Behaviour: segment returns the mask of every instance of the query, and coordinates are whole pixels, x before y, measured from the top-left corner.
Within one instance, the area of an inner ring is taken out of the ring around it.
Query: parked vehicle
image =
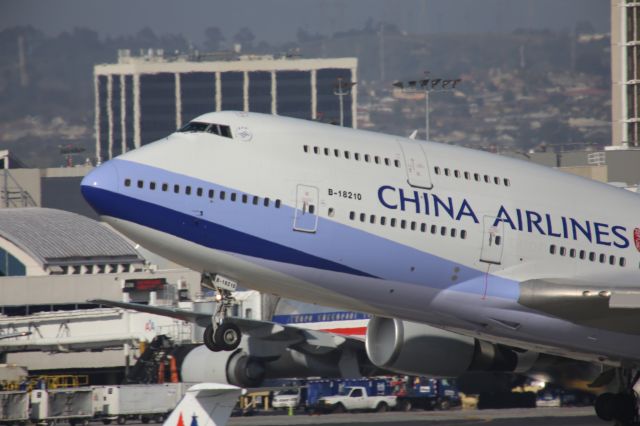
[[[334,396],[325,396],[319,399],[319,406],[323,411],[334,412],[340,412],[362,410],[374,410],[378,412],[384,412],[391,408],[393,408],[397,405],[396,397],[392,395],[377,395],[368,392],[368,388],[364,386],[345,386],[339,394]]]
[[[4,391],[0,393],[0,425],[16,425],[24,426],[29,420],[29,394],[25,391]]]
[[[183,391],[181,383],[166,383],[164,384],[130,385],[112,386],[107,386],[102,390],[103,406],[101,417],[104,424],[109,424],[114,419],[120,426],[130,420],[139,420],[143,423],[148,423],[152,420],[159,423],[163,422],[167,415],[178,403],[182,397]]]
[[[393,389],[393,393],[397,398],[397,409],[404,411],[409,411],[414,408],[429,410],[437,409],[442,410],[446,410],[461,405],[461,398],[455,385],[455,381],[444,379],[430,379],[422,377],[405,377],[391,382]]]
[[[93,399],[93,392],[92,388],[87,387],[85,388],[69,388],[49,390],[42,389],[38,389],[31,391],[31,410],[30,417],[33,422],[38,423],[44,422],[48,425],[54,425],[59,421],[67,421],[73,426],[79,424],[88,425],[94,414]]]
[[[278,391],[275,392],[272,398],[271,404],[273,408],[281,408],[285,409],[292,408],[294,409],[300,407],[304,402],[306,398],[307,391],[307,387],[301,386],[303,387],[290,388]]]

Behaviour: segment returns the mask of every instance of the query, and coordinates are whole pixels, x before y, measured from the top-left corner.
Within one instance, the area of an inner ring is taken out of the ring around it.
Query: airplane
[[[221,426],[226,425],[239,396],[243,393],[242,389],[231,385],[211,383],[200,383],[189,388],[179,403],[163,423],[163,426]]]
[[[605,369],[593,386],[618,381],[619,392],[601,394],[596,401],[596,414],[604,420],[628,424],[638,420],[633,386],[638,382],[640,293],[637,289],[640,237],[635,212],[640,206],[640,199],[631,192],[524,161],[450,145],[408,139],[291,118],[244,112],[225,111],[203,114],[163,139],[126,153],[97,167],[82,180],[81,192],[103,220],[149,250],[202,273],[204,282],[218,290],[220,308],[205,331],[204,340],[213,349],[231,350],[239,344],[242,331],[227,317],[231,291],[238,285],[302,301],[371,314],[364,341],[368,357],[377,367],[406,374],[452,377],[467,371],[525,371],[543,353],[596,363]]]

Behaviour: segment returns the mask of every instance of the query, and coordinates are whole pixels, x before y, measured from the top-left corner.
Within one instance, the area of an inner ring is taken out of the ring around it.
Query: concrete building
[[[229,60],[209,60],[193,56],[165,57],[162,51],[151,51],[145,56],[132,57],[128,51],[120,51],[118,64],[103,64],[94,66],[96,155],[101,162],[125,152],[164,137],[198,115],[211,111],[234,110],[270,113],[307,119],[340,122],[340,97],[334,94],[337,79],[347,82],[356,82],[357,58],[309,59],[266,56],[237,56]],[[344,124],[356,128],[357,85],[342,98],[344,109]]]
[[[640,146],[640,3],[636,0],[611,0],[611,55],[612,95],[612,146]]]
[[[177,305],[189,309],[201,290],[199,273],[183,268],[161,270],[149,262],[126,240],[106,225],[76,214],[57,210],[34,208],[0,209],[0,336],[21,332],[31,333],[26,336],[0,339],[0,362],[14,363],[39,372],[71,370],[98,377],[110,371],[112,382],[124,374],[124,367],[133,363],[133,357],[141,341],[149,341],[162,333],[178,343],[191,342],[200,339],[191,325],[175,319],[119,309],[107,308],[87,302],[92,299],[128,300],[141,303]]]

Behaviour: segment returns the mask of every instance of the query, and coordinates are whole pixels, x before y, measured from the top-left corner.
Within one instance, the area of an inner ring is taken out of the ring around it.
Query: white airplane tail
[[[224,384],[208,383],[200,383],[189,388],[182,399],[163,424],[163,426],[225,426],[230,416],[231,412],[243,390],[239,387]]]

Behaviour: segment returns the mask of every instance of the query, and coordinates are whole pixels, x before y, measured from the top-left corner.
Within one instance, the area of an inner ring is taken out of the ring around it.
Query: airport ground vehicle
[[[114,420],[119,424],[124,424],[129,420],[140,420],[143,424],[151,421],[162,422],[170,412],[179,402],[183,394],[183,385],[179,383],[168,383],[164,384],[107,386],[102,389],[103,410],[100,416],[104,424],[108,424]]]
[[[428,410],[438,409],[444,410],[461,405],[461,399],[454,382],[446,379],[430,379],[422,377],[408,377],[408,376],[390,382],[393,389],[393,393],[397,398],[397,408],[402,411],[409,411],[413,408],[418,408]]]
[[[48,425],[54,425],[60,421],[64,421],[68,422],[73,426],[77,424],[88,425],[94,414],[93,389],[89,387],[83,388],[70,388],[46,390],[44,389],[38,389],[31,391],[31,406],[30,419],[35,423],[40,423],[44,422]]]
[[[0,425],[13,425],[17,424],[21,426],[26,424],[29,420],[29,394],[25,391],[5,391],[0,393]]]
[[[285,390],[277,391],[273,395],[271,403],[272,407],[277,409],[284,408],[296,408],[300,406],[305,402],[307,394],[307,387],[301,386],[302,387],[283,389]]]
[[[384,412],[395,407],[397,403],[396,397],[392,395],[380,394],[371,391],[370,387],[360,386],[345,386],[338,395],[320,397],[318,406],[322,411],[333,412],[339,412],[363,410],[374,410],[378,412]]]

